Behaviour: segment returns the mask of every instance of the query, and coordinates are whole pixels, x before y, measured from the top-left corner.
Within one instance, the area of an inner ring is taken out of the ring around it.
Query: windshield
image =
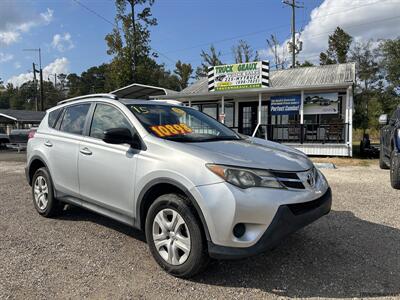
[[[189,107],[181,107],[164,105],[128,104],[127,106],[133,113],[145,128],[149,132],[155,136],[165,139],[182,142],[203,142],[223,140],[236,140],[241,139],[235,132],[207,115]]]

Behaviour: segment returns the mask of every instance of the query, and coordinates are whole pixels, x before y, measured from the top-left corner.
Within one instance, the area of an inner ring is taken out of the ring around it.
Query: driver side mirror
[[[104,131],[104,134],[103,141],[110,144],[129,144],[132,148],[137,149],[141,149],[142,145],[139,137],[137,133],[136,134],[132,135],[130,130],[126,128],[112,128]]]
[[[382,114],[381,116],[380,114],[379,120],[379,124],[382,125],[387,125],[388,123],[388,115],[386,114]]]

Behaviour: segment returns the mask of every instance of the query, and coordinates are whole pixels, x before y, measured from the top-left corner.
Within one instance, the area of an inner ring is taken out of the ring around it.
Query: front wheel
[[[165,270],[169,273],[177,277],[187,278],[191,277],[205,269],[209,259],[207,252],[206,243],[202,229],[202,225],[198,220],[192,207],[187,199],[177,194],[168,194],[158,197],[150,207],[146,219],[146,224],[145,229],[147,242],[151,252],[157,263]]]
[[[392,151],[390,162],[390,174],[391,186],[395,189],[400,189],[400,164],[399,157],[400,156],[396,155],[395,151]]]

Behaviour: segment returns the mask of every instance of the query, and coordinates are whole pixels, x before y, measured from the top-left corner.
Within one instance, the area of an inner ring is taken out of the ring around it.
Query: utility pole
[[[131,7],[132,28],[133,34],[132,57],[132,77],[133,82],[135,81],[136,77],[136,62],[137,58],[136,35],[135,13],[134,7],[135,5],[135,0],[129,0]]]
[[[33,70],[34,84],[35,96],[34,94],[35,104],[35,110],[38,111],[38,105],[37,88],[37,81],[36,74],[38,71],[36,69],[35,63],[31,64],[33,65]]]
[[[54,76],[54,88],[56,88],[57,80],[57,74],[55,73],[53,74],[49,74],[48,79],[50,81],[51,81],[50,78],[50,76]]]
[[[296,40],[295,33],[296,35],[295,22],[295,12],[296,8],[300,8],[304,7],[297,4],[296,5],[296,0],[284,0],[283,3],[287,5],[291,6],[292,10],[291,30],[292,36],[292,40],[290,48],[292,53],[292,68],[295,68],[296,64]]]
[[[42,67],[41,52],[41,48],[35,48],[31,49],[23,49],[23,51],[33,51],[38,52],[39,60],[39,73],[40,79],[39,77],[40,83],[40,110],[43,111],[44,109],[44,102],[43,77]],[[34,67],[34,78],[35,76],[35,69],[37,73],[37,71]]]

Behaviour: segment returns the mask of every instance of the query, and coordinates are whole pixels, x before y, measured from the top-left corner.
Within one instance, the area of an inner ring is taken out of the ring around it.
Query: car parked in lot
[[[390,169],[390,178],[391,186],[396,189],[400,189],[400,160],[399,156],[400,146],[400,108],[397,108],[392,114],[390,119],[387,114],[384,114],[379,117],[379,122],[382,126],[380,132],[380,155],[379,164],[380,168],[385,169]]]
[[[0,129],[0,149],[5,147],[7,146],[5,145],[9,143],[9,137],[1,127]]]
[[[287,235],[327,214],[331,207],[331,190],[324,176],[303,153],[283,145],[260,139],[241,136],[209,116],[192,108],[153,101],[120,99],[110,94],[85,96],[67,100],[47,112],[35,134],[28,142],[26,176],[31,187],[34,205],[39,214],[48,217],[59,214],[64,203],[80,206],[145,231],[147,243],[157,263],[168,272],[179,277],[190,277],[204,269],[210,257],[219,259],[232,258],[241,258],[260,253],[275,246]]]

